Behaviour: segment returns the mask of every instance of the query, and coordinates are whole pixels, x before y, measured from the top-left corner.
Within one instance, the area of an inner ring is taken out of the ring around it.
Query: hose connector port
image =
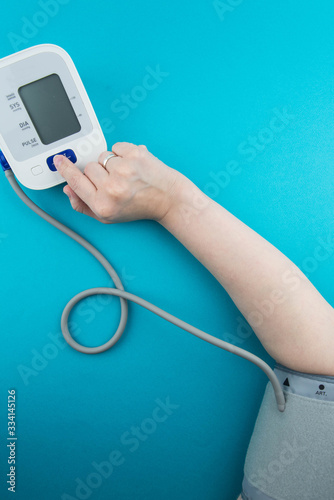
[[[11,168],[6,158],[0,149],[0,164],[3,170],[3,171],[10,170],[11,170]]]

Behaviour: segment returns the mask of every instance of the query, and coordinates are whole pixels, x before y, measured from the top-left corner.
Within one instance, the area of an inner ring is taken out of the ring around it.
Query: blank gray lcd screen
[[[80,124],[60,78],[56,73],[48,76],[21,87],[18,91],[36,130],[43,144],[47,145],[79,132],[82,129]]]

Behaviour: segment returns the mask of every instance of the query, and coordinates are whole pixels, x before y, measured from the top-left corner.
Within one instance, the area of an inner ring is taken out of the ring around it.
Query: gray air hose
[[[99,251],[95,247],[82,237],[69,228],[52,217],[35,204],[23,191],[17,182],[12,171],[8,169],[5,174],[12,188],[23,202],[38,215],[81,245],[87,250],[97,259],[107,272],[115,284],[115,288],[107,287],[101,287],[88,289],[79,293],[68,302],[63,311],[61,319],[61,327],[63,335],[67,343],[76,350],[86,354],[95,354],[103,352],[112,347],[120,338],[124,331],[127,322],[128,310],[127,300],[130,300],[197,337],[218,347],[241,357],[253,363],[263,370],[272,384],[275,394],[278,410],[282,413],[285,409],[285,400],[283,392],[277,377],[273,370],[263,360],[249,352],[208,334],[183,321],[145,300],[135,295],[125,291],[121,281],[118,275],[113,267]],[[87,297],[98,294],[111,295],[120,297],[121,307],[121,315],[119,324],[117,330],[110,340],[101,346],[93,347],[87,347],[80,344],[73,339],[68,327],[68,319],[72,309],[78,302]]]

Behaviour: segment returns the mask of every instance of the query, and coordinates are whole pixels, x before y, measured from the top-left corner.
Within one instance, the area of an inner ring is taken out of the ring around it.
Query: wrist
[[[168,193],[168,198],[167,209],[163,217],[156,221],[168,230],[172,231],[174,226],[180,222],[180,220],[186,225],[189,223],[191,218],[200,214],[210,203],[211,199],[204,194],[193,182],[181,173],[176,171],[174,181]]]

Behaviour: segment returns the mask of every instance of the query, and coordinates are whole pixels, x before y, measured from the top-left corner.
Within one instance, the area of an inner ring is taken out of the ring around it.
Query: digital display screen
[[[80,124],[60,78],[57,74],[53,74],[21,87],[18,91],[21,98],[26,108],[34,126],[43,144],[47,145],[79,132],[82,129]]]

